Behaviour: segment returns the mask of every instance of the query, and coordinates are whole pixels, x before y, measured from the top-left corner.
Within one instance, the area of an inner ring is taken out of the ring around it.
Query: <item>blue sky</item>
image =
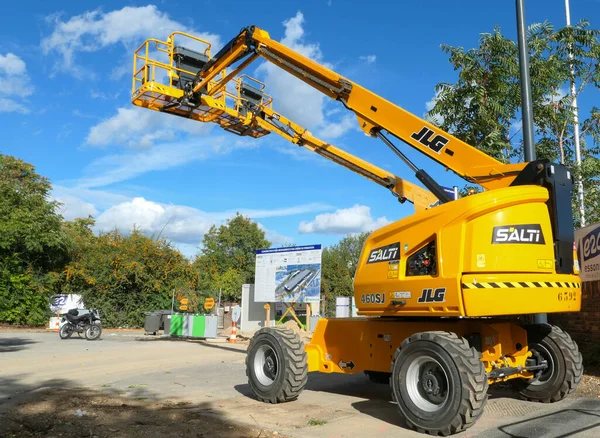
[[[516,37],[514,2],[446,1],[260,1],[249,7],[232,0],[146,2],[42,1],[10,2],[3,6],[0,52],[0,152],[16,156],[34,164],[54,185],[53,197],[64,203],[63,214],[67,219],[92,213],[97,219],[97,230],[129,230],[134,224],[148,233],[164,233],[187,255],[193,255],[210,225],[222,223],[237,210],[259,222],[275,245],[286,241],[298,244],[332,244],[348,233],[367,231],[410,214],[413,207],[399,204],[386,190],[273,135],[257,140],[243,138],[201,124],[134,107],[130,104],[132,51],[148,37],[163,39],[173,30],[185,30],[212,40],[216,49],[247,25],[256,24],[295,49],[333,67],[338,72],[418,115],[423,114],[438,82],[455,80],[456,74],[439,48],[441,43],[474,48],[481,32],[490,32],[497,23],[508,37]],[[274,96],[274,107],[323,138],[409,180],[416,181],[405,166],[378,141],[359,133],[353,118],[337,103],[326,99],[284,73],[258,62],[253,74],[267,83],[267,91]],[[527,23],[549,20],[558,27],[564,24],[564,1],[526,0]],[[600,4],[597,0],[571,0],[572,22],[588,17],[596,27]],[[413,152],[408,155],[445,185],[462,184],[460,180]]]

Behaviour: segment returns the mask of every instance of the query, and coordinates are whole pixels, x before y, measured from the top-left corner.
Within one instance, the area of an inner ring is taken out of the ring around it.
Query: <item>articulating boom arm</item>
[[[382,131],[386,131],[459,175],[466,180],[490,189],[509,186],[516,176],[524,167],[526,163],[504,164],[368,90],[310,59],[271,39],[267,32],[251,25],[244,29],[218,52],[199,72],[188,94],[191,99],[197,93],[207,93],[213,95],[222,89],[226,82],[240,73],[259,56],[283,69],[331,98],[339,101],[356,114],[361,129],[371,136],[375,136]],[[219,86],[207,91],[207,86],[223,71],[242,60],[223,80],[219,81]]]
[[[326,142],[314,136],[307,130],[273,110],[271,97],[264,93],[264,84],[240,72],[259,55],[251,54],[228,74],[219,65],[226,58],[232,63],[238,55],[229,56],[227,47],[221,50],[216,58],[210,59],[210,43],[182,32],[173,32],[166,41],[149,39],[137,49],[134,55],[134,69],[132,89],[132,101],[135,105],[203,122],[212,122],[235,134],[257,138],[275,132],[292,143],[306,148],[328,159],[349,169],[390,190],[401,202],[408,201],[413,203],[417,212],[429,208],[437,202],[439,197],[424,189]],[[174,40],[177,35],[192,39],[194,44],[201,43],[207,45],[203,53],[188,49],[176,44]],[[230,92],[225,85],[231,80],[235,80],[237,95]],[[168,56],[168,63],[163,60],[160,51]],[[201,71],[207,76],[199,80]]]

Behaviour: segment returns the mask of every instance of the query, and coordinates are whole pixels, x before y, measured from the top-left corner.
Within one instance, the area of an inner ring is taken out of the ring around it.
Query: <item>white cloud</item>
[[[372,64],[376,62],[376,55],[369,55],[365,56],[360,56],[359,59],[366,62],[368,64]]]
[[[177,132],[181,132],[197,136],[208,133],[212,128],[210,124],[174,116],[143,108],[135,107],[123,107],[117,109],[117,113],[91,128],[86,138],[86,144],[93,146],[100,146],[119,145],[136,148],[149,148],[158,140],[166,141],[173,140]]]
[[[291,237],[283,235],[274,230],[269,229],[260,223],[257,223],[259,228],[265,232],[265,238],[271,242],[272,246],[278,246],[289,243],[293,243],[294,239]]]
[[[432,110],[435,105],[439,99],[440,91],[436,91],[434,95],[430,100],[425,103],[426,110],[428,111]]]
[[[107,209],[98,216],[96,226],[97,230],[104,232],[116,229],[124,233],[128,233],[135,227],[146,234],[165,237],[179,244],[196,246],[200,244],[204,235],[212,225],[219,225],[235,215],[236,211],[218,212],[207,212],[187,206],[163,204],[148,200],[141,197],[137,197],[115,205]],[[258,212],[260,217],[271,217],[283,215],[295,215],[307,211],[320,211],[313,204],[272,210],[271,214],[266,210],[240,210],[239,213],[256,220],[257,216],[252,212]],[[293,241],[293,239],[268,228],[259,223],[259,227],[265,231],[267,238],[274,244],[280,244]]]
[[[338,122],[325,122],[319,130],[319,136],[320,136],[327,140],[339,138],[351,129],[355,129],[357,125],[356,117],[353,115],[346,115]]]
[[[167,237],[176,242],[187,243],[199,243],[204,235],[216,221],[201,211],[186,206],[166,205],[161,204],[141,198],[135,198],[130,201],[124,202],[111,207],[98,216],[96,226],[99,231],[108,231],[116,229],[126,234],[135,227],[147,234]]]
[[[244,209],[210,212],[187,206],[160,203],[140,197],[129,198],[125,196],[105,191],[59,185],[54,185],[52,198],[63,204],[59,210],[67,220],[91,215],[96,218],[95,232],[108,232],[116,229],[125,234],[129,233],[134,227],[147,235],[161,236],[170,240],[187,256],[192,256],[196,253],[204,235],[212,225],[219,225],[239,213],[254,220],[265,218],[288,216],[325,211],[332,208],[328,205],[317,203],[269,209]],[[281,234],[257,222],[273,245],[279,245],[288,242],[293,242],[293,238]]]
[[[22,74],[26,72],[26,65],[24,61],[20,58],[12,53],[8,53],[5,55],[0,54],[0,72],[6,75],[18,75]]]
[[[338,122],[327,120],[325,112],[326,103],[328,98],[323,94],[275,65],[267,62],[258,66],[257,73],[264,76],[268,94],[273,95],[273,104],[275,109],[291,120],[309,129],[313,130],[324,137],[335,138],[342,135],[354,126],[349,124],[344,117]],[[283,22],[285,30],[281,43],[295,51],[327,67],[332,66],[324,61],[324,57],[319,45],[305,42],[304,15],[299,11],[295,16]],[[329,134],[332,131],[334,135]]]
[[[75,196],[64,194],[64,195],[53,198],[62,204],[58,209],[58,212],[63,216],[65,220],[72,220],[76,218],[87,218],[89,215],[94,216],[98,214],[98,211],[92,203],[86,202]]]
[[[85,203],[89,203],[95,208],[102,210],[109,208],[118,203],[129,201],[129,197],[119,194],[106,191],[89,189],[80,187],[69,187],[58,184],[53,184],[52,195],[53,199],[62,199],[65,204],[66,208],[77,208],[74,206],[69,206],[70,202]]]
[[[244,139],[237,139],[229,137],[209,137],[179,142],[162,144],[145,151],[108,155],[94,161],[86,169],[86,173],[92,176],[78,180],[76,186],[84,188],[92,188],[105,186],[130,179],[148,172],[173,168],[187,163],[204,159],[211,155],[229,153],[232,149],[249,147],[248,141]]]
[[[29,109],[25,106],[15,101],[16,100],[1,98],[0,96],[0,112],[17,112],[23,114],[29,113]]]
[[[220,37],[215,34],[204,32],[199,32],[172,19],[154,5],[139,7],[128,7],[104,13],[100,10],[89,11],[77,16],[73,16],[63,21],[60,15],[54,14],[46,19],[53,25],[53,32],[41,41],[41,48],[45,54],[56,52],[61,56],[62,62],[56,64],[56,69],[70,72],[78,76],[82,76],[82,69],[75,64],[75,55],[79,52],[94,52],[119,43],[130,49],[138,45],[144,40],[151,37],[165,40],[173,30],[180,30],[210,41],[217,47],[221,46]]]
[[[10,52],[5,55],[0,54],[0,112],[16,112],[24,114],[28,113],[29,109],[24,98],[31,95],[34,89],[27,71],[25,62],[19,57]]]
[[[391,222],[385,217],[373,218],[370,211],[370,207],[357,204],[350,208],[343,209],[339,209],[332,213],[326,213],[317,215],[313,221],[307,222],[304,221],[300,223],[298,230],[301,233],[343,234],[371,231],[386,225]]]
[[[332,207],[326,204],[318,203],[312,203],[292,207],[269,209],[271,210],[264,209],[260,210],[250,209],[239,209],[225,213],[226,217],[232,216],[237,211],[243,215],[254,219],[268,217],[277,217],[295,215],[323,211],[332,209]]]

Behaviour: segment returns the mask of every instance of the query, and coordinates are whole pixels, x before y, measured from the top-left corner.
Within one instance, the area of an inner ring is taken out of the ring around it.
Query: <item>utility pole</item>
[[[517,24],[517,35],[519,56],[520,76],[521,97],[522,109],[522,127],[524,146],[524,161],[529,162],[536,160],[536,154],[534,138],[532,104],[529,69],[528,54],[528,48],[525,23],[524,0],[516,0]],[[547,323],[547,314],[534,314],[534,321],[536,324]]]
[[[572,61],[573,55],[570,48],[568,56],[570,61],[570,72],[571,76],[570,85],[570,92],[572,99],[572,103],[571,105],[573,114],[574,134],[574,142],[576,158],[576,162],[578,167],[577,186],[577,196],[579,205],[580,221],[581,228],[586,225],[585,219],[584,196],[583,185],[581,173],[581,161],[580,138],[579,119],[578,115],[577,96],[575,81],[575,73]],[[570,14],[570,7],[569,0],[565,0],[566,22],[567,27],[571,25]]]
[[[527,40],[525,23],[524,0],[516,0],[517,20],[517,29],[519,57],[521,97],[522,109],[522,128],[524,144],[524,161],[528,162],[536,160],[536,153],[535,149],[532,107],[532,102],[529,69]]]

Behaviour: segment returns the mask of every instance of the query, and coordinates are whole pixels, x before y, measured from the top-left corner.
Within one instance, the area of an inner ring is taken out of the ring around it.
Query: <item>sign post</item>
[[[264,305],[264,309],[266,310],[266,316],[265,327],[270,327],[270,304],[268,303]]]

